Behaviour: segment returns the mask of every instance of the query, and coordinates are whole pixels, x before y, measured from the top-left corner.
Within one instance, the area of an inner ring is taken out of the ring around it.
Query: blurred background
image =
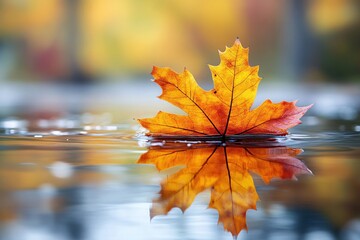
[[[175,210],[168,217],[156,218],[150,223],[148,209],[159,188],[161,178],[154,167],[134,164],[148,145],[135,137],[139,127],[135,119],[154,116],[159,109],[176,113],[180,110],[156,98],[160,93],[160,88],[150,80],[153,65],[171,68],[180,73],[185,67],[192,72],[200,85],[207,89],[212,89],[211,75],[207,64],[215,65],[219,64],[218,49],[222,51],[238,37],[244,47],[250,47],[250,65],[260,65],[260,75],[263,79],[259,87],[255,105],[269,98],[275,102],[299,100],[299,106],[315,103],[302,119],[303,124],[291,130],[291,138],[287,143],[305,150],[299,157],[315,174],[296,181],[278,181],[268,186],[256,185],[262,201],[258,205],[258,211],[248,211],[249,233],[242,232],[238,239],[255,239],[358,240],[360,235],[359,181],[360,82],[360,1],[356,0],[200,0],[196,1],[184,0],[0,0],[0,239],[13,240],[122,239],[126,236],[130,239],[232,239],[220,226],[216,227],[217,212],[207,209],[208,197],[199,197],[185,215]]]
[[[251,48],[251,62],[262,66],[262,76],[278,78],[288,74],[287,78],[296,78],[301,81],[358,81],[359,76],[359,2],[352,0],[278,1],[215,1],[170,1],[158,0],[154,1],[84,0],[2,0],[0,5],[1,67],[1,76],[3,81],[19,80],[17,81],[87,83],[114,80],[132,80],[137,77],[146,79],[152,65],[170,66],[180,71],[186,65],[198,78],[204,80],[209,76],[205,63],[217,64],[218,60],[216,50],[232,44],[235,38],[239,37],[244,45]]]
[[[115,121],[127,121],[140,117],[153,115],[159,109],[157,101],[152,99],[161,91],[150,83],[152,66],[169,66],[180,73],[186,65],[203,87],[210,89],[212,82],[207,64],[217,65],[219,61],[217,49],[224,50],[225,46],[231,46],[238,36],[245,47],[250,47],[250,65],[260,65],[260,76],[264,78],[259,91],[258,103],[269,97],[275,100],[288,100],[301,99],[300,104],[316,103],[312,111],[324,117],[354,119],[358,115],[360,72],[360,27],[359,0],[336,0],[288,1],[284,0],[220,1],[172,1],[158,0],[152,1],[106,0],[0,0],[0,116],[17,116],[21,113],[42,118],[58,117],[66,112],[109,112]]]

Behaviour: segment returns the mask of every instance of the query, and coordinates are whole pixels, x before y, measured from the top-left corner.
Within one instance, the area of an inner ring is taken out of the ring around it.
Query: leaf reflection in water
[[[294,179],[295,175],[312,173],[296,156],[303,150],[286,147],[257,147],[230,145],[226,146],[220,145],[205,145],[197,144],[197,146],[192,148],[184,147],[177,148],[154,146],[141,156],[137,163],[144,164],[154,164],[159,171],[167,169],[175,166],[186,166],[179,171],[163,180],[159,198],[153,200],[153,204],[150,210],[150,214],[151,218],[158,215],[165,215],[173,208],[177,207],[184,211],[190,206],[198,194],[207,189],[211,189],[211,196],[209,207],[217,210],[219,214],[219,218],[218,222],[223,224],[224,229],[230,232],[235,237],[239,234],[241,230],[247,229],[246,220],[246,213],[248,209],[256,209],[256,203],[259,199],[251,172],[260,176],[267,185],[272,178],[289,179]]]

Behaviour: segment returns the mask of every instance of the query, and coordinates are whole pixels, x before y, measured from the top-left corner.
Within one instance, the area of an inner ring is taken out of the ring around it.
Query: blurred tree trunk
[[[66,7],[66,11],[67,15],[65,27],[66,27],[67,54],[68,74],[67,80],[71,83],[80,84],[88,84],[92,82],[92,78],[82,67],[79,61],[79,46],[81,35],[81,30],[78,17],[82,3],[82,0],[65,0]]]
[[[283,59],[284,73],[287,77],[296,81],[303,80],[303,78],[307,76],[313,65],[317,63],[315,62],[316,58],[316,43],[310,31],[308,24],[306,20],[306,9],[307,5],[306,1],[291,0],[288,5],[289,9],[286,19],[284,29],[285,29],[283,38],[284,44]]]

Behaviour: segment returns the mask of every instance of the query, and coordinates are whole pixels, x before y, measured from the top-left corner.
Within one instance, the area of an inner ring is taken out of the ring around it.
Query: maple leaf
[[[250,172],[254,172],[262,178],[265,183],[269,183],[271,179],[275,178],[286,179],[291,179],[298,174],[308,174],[312,172],[295,156],[303,150],[284,147],[277,147],[267,148],[261,147],[215,146],[204,147],[171,149],[158,147],[153,147],[146,153],[141,156],[137,163],[154,164],[158,170],[163,170],[176,166],[185,165],[185,167],[169,177],[168,175],[161,185],[160,197],[154,200],[150,212],[151,218],[158,215],[166,215],[172,208],[177,207],[184,211],[191,205],[197,195],[201,192],[207,189],[211,189],[211,196],[209,207],[217,210],[219,214],[219,218],[218,222],[223,224],[225,230],[229,231],[233,236],[237,236],[242,229],[247,229],[246,220],[246,213],[248,209],[256,209],[256,203],[259,198],[254,183],[253,178]]]
[[[251,110],[256,94],[259,83],[261,79],[258,75],[259,67],[257,66],[253,67],[249,65],[248,58],[248,48],[243,48],[238,38],[232,47],[228,48],[223,52],[219,53],[221,60],[219,66],[209,66],[211,71],[214,83],[214,89],[207,91],[203,89],[199,86],[191,73],[187,70],[179,74],[168,68],[163,68],[153,67],[152,73],[154,80],[162,89],[162,93],[159,98],[167,101],[183,110],[188,115],[177,115],[160,111],[155,117],[151,118],[139,119],[140,124],[149,130],[151,135],[157,136],[168,135],[186,135],[199,136],[212,135],[222,136],[248,134],[263,134],[286,135],[288,129],[300,123],[300,119],[311,106],[301,107],[296,107],[295,102],[287,102],[273,103],[269,100],[267,100],[255,109]]]

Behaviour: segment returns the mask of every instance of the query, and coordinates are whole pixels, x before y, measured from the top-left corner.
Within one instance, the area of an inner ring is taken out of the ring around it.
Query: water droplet
[[[152,141],[151,146],[161,146],[159,147],[163,146],[163,143],[161,142],[153,142]]]
[[[53,131],[50,132],[54,135],[60,136],[61,134],[62,136],[62,132],[57,130]]]
[[[88,125],[86,125],[85,127],[84,125],[84,130],[88,131],[92,129],[92,127]]]
[[[4,129],[15,128],[22,128],[27,126],[27,122],[23,120],[12,119],[8,119],[6,120],[5,120],[1,122],[0,123],[0,128],[6,128]]]
[[[139,140],[138,143],[139,147],[148,147],[149,146],[149,142],[146,140]]]
[[[117,130],[117,126],[106,126],[105,129],[109,131],[112,131]]]
[[[10,133],[8,134],[15,134],[16,132],[16,130],[12,129],[11,128],[8,132]]]
[[[72,167],[69,163],[57,161],[50,166],[50,170],[52,174],[56,177],[61,178],[66,178],[70,177],[73,173],[73,171]]]

